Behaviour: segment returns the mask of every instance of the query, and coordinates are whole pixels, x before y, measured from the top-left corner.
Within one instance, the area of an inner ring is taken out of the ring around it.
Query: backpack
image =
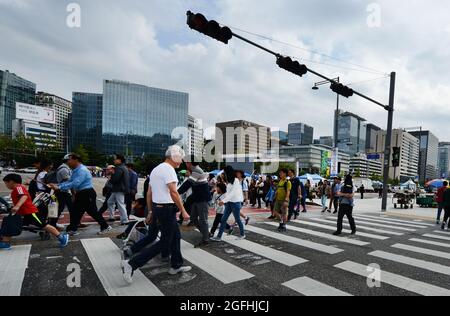
[[[45,184],[56,184],[58,183],[57,178],[57,173],[56,171],[52,171],[50,172],[49,172],[45,175],[44,180],[43,180]]]
[[[22,223],[22,218],[20,215],[16,214],[14,215],[10,215],[3,219],[3,220],[0,232],[0,236],[11,237],[15,237],[21,235],[22,231],[23,221]]]

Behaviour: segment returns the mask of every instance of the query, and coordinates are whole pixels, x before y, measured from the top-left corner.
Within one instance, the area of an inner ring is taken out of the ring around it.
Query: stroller
[[[48,193],[42,192],[37,194],[35,200],[34,198],[33,203],[40,211],[44,206],[49,208],[48,214],[45,215],[47,219],[57,217],[57,198],[52,192]],[[23,231],[27,231],[33,233],[38,234],[42,241],[48,241],[51,237],[49,233],[42,229],[34,226],[23,226]]]
[[[141,240],[147,235],[148,231],[148,226],[146,223],[146,219],[144,218],[139,218],[134,216],[130,216],[130,221],[135,223],[130,224],[130,225],[126,232],[129,231],[128,234],[127,239],[126,237],[123,241],[123,248],[132,246]]]

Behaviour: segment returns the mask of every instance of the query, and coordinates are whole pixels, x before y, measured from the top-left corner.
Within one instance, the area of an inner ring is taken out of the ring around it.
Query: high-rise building
[[[0,134],[12,135],[12,123],[16,118],[16,103],[20,102],[33,105],[35,101],[36,88],[36,84],[20,77],[15,74],[9,72],[8,70],[4,71],[0,70]]]
[[[420,142],[419,172],[419,176],[420,182],[425,182],[438,178],[438,155],[439,139],[433,134],[429,131],[415,131],[409,133],[417,138]]]
[[[364,153],[366,148],[366,120],[362,118],[357,115],[350,112],[339,113],[338,128],[338,146],[339,150],[353,156],[359,153]]]
[[[314,138],[314,128],[310,126],[303,123],[291,123],[288,127],[288,142],[293,145],[308,145],[313,144]]]
[[[201,159],[203,155],[204,139],[204,132],[203,127],[202,120],[196,118],[190,115],[188,117],[188,143],[187,145],[189,154],[199,159]]]
[[[36,105],[49,108],[55,110],[55,117],[56,121],[55,125],[57,133],[57,145],[62,149],[68,148],[69,138],[68,130],[69,128],[69,116],[72,111],[72,102],[65,99],[61,97],[51,94],[43,92],[38,92],[36,95]]]
[[[366,140],[366,152],[373,152],[375,147],[376,147],[376,133],[382,129],[373,124],[369,123],[368,125],[367,123]]]
[[[72,149],[80,145],[87,146],[100,151],[102,147],[102,112],[103,98],[102,94],[87,93],[79,92],[73,92],[72,101],[72,111],[69,131],[71,142],[70,144]]]
[[[438,165],[439,173],[439,177],[443,178],[444,179],[448,179],[450,176],[450,142],[442,142],[440,143],[439,144],[439,161]]]
[[[393,148],[397,147],[401,149],[400,160],[400,167],[393,167],[392,162],[392,154],[389,158],[389,177],[392,179],[397,179],[403,182],[416,179],[418,175],[419,161],[419,140],[411,134],[400,129],[393,130],[391,142],[391,153],[393,152]],[[381,130],[376,133],[376,146],[373,152],[382,153],[385,151],[386,131]],[[381,161],[384,161],[384,154],[381,154]],[[383,170],[384,172],[384,165]]]
[[[284,131],[272,131],[272,138],[281,145],[287,145],[288,143],[288,133]]]
[[[332,136],[322,136],[324,137],[320,137],[319,142],[319,144],[331,147],[335,146],[334,145],[334,141]]]
[[[367,155],[360,153],[350,159],[350,169],[355,175],[359,175],[359,177],[364,178],[372,178],[370,177],[375,176],[382,177],[382,164],[381,160],[373,160],[367,159]]]
[[[129,157],[139,157],[145,154],[154,155],[163,155],[167,147],[187,137],[186,129],[188,125],[188,110],[189,96],[185,93],[153,88],[127,82],[112,80],[105,80],[103,86],[103,94],[82,93],[78,92],[73,94],[73,111],[71,121],[72,147],[82,144],[90,146],[106,154],[122,153]]]
[[[271,147],[271,132],[270,128],[254,123],[242,120],[234,121],[218,123],[216,125],[216,150],[218,155],[220,156],[220,152],[224,155],[259,155],[266,154]]]

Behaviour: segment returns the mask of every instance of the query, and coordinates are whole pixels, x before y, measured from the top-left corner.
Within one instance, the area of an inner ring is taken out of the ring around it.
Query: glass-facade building
[[[35,104],[36,84],[7,71],[0,71],[0,134],[12,135],[12,123],[16,116],[16,103],[19,102],[30,104]]]
[[[185,93],[160,89],[121,81],[105,80],[103,86],[102,144],[103,152],[107,154],[122,153],[128,156],[141,156],[145,154],[162,155],[168,147],[187,135],[189,99],[189,95]],[[175,129],[185,129],[185,133],[181,130],[172,136]]]
[[[346,112],[339,115],[338,128],[338,146],[339,150],[350,155],[352,157],[359,153],[364,153],[366,148],[366,137],[367,131],[366,120],[350,112]]]
[[[314,140],[314,128],[305,124],[301,123],[293,123],[288,125],[288,142],[293,145],[309,145],[313,144]]]
[[[450,176],[450,143],[448,142],[441,142],[443,143],[439,143],[439,163],[438,161],[439,176],[444,179],[448,179]]]
[[[438,178],[438,174],[439,146],[439,139],[435,135],[428,131],[416,131],[410,133],[419,140],[420,145],[419,168],[419,177],[421,182],[425,182]]]
[[[70,120],[69,132],[71,136],[71,145],[72,149],[80,145],[87,147],[91,147],[95,149],[100,149],[102,142],[102,110],[103,98],[102,94],[98,94],[78,92],[74,92],[72,96],[72,112]]]

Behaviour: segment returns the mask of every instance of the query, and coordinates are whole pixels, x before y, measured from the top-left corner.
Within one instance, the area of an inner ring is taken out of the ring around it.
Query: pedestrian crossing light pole
[[[239,39],[276,57],[276,63],[279,67],[296,75],[303,78],[308,72],[330,83],[330,89],[337,94],[346,98],[356,95],[382,107],[388,112],[388,116],[387,135],[385,144],[384,163],[383,197],[382,200],[382,210],[384,213],[387,209],[388,186],[391,152],[391,143],[393,124],[395,93],[396,77],[396,73],[392,72],[390,76],[391,79],[389,101],[389,105],[384,104],[373,99],[348,87],[334,79],[332,79],[313,70],[289,57],[273,51],[246,38],[233,32],[229,27],[222,26],[214,20],[208,21],[205,16],[199,13],[195,14],[188,10],[187,15],[187,23],[190,28],[225,44],[228,44],[233,37]]]

